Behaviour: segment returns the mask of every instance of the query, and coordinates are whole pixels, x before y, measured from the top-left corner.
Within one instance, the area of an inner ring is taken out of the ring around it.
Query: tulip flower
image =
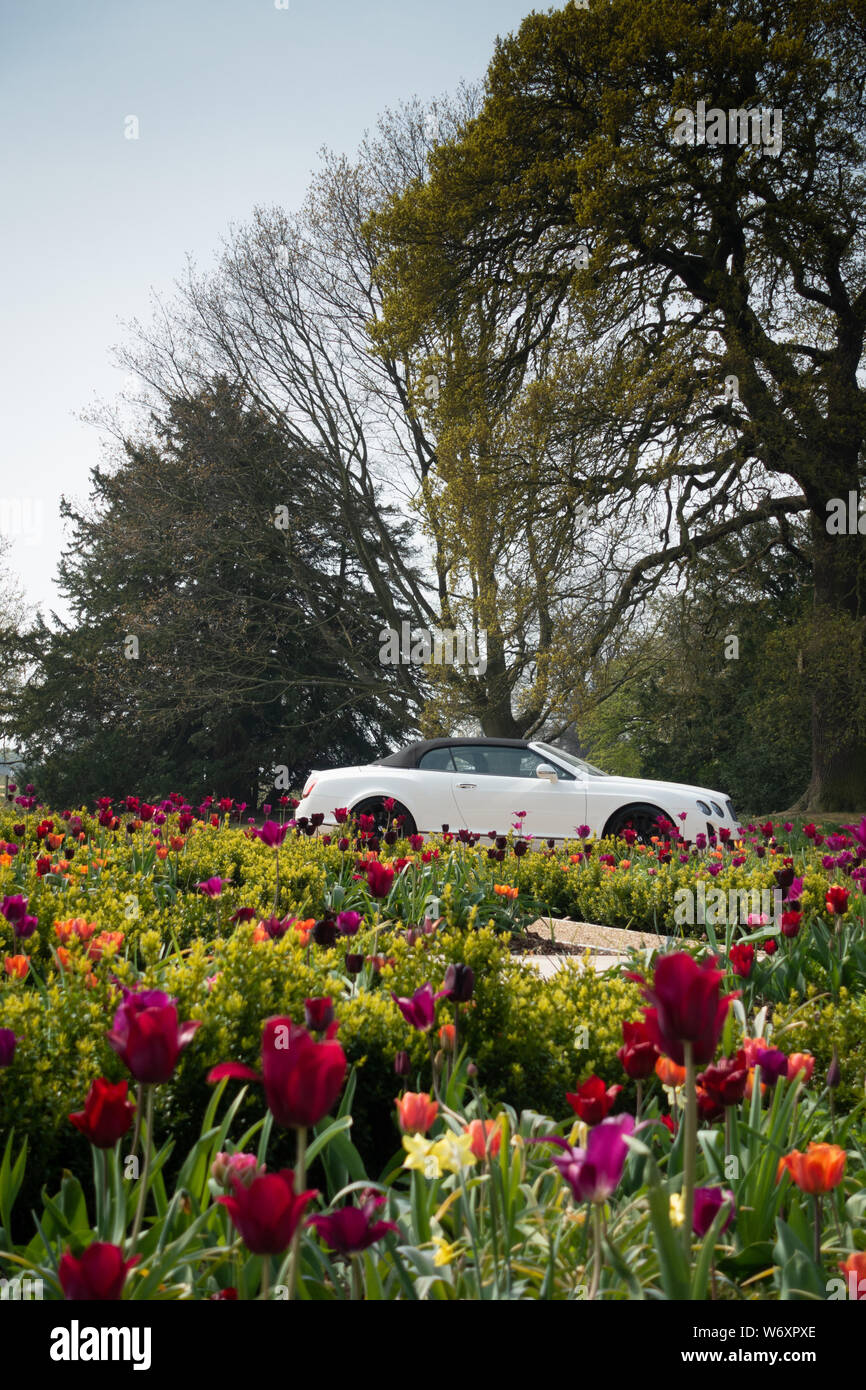
[[[346,1206],[328,1215],[316,1215],[308,1219],[307,1225],[313,1226],[329,1248],[346,1257],[362,1252],[385,1237],[390,1232],[400,1233],[399,1225],[391,1221],[378,1221],[373,1218],[385,1204],[386,1198],[370,1194],[358,1207]]]
[[[795,938],[799,933],[802,920],[803,912],[790,910],[782,913],[781,917],[780,928],[782,935],[789,939]]]
[[[628,1151],[625,1137],[634,1131],[635,1121],[631,1115],[624,1114],[603,1121],[590,1131],[585,1149],[575,1148],[558,1136],[548,1136],[535,1142],[552,1143],[563,1150],[562,1155],[554,1158],[553,1162],[571,1188],[575,1202],[605,1203],[620,1182]]]
[[[349,936],[354,936],[358,931],[363,919],[362,915],[355,911],[348,910],[338,913],[336,919],[336,923],[339,930],[342,934]]]
[[[13,1060],[17,1041],[16,1036],[12,1030],[7,1028],[0,1028],[0,1068],[5,1068],[11,1065]]]
[[[826,900],[826,908],[829,914],[840,917],[846,913],[850,894],[847,889],[839,885],[832,885],[827,889]]]
[[[658,1054],[654,1043],[650,1037],[644,1022],[641,1020],[636,1022],[622,1021],[623,1045],[619,1048],[617,1055],[628,1077],[633,1080],[640,1081],[652,1076]]]
[[[28,899],[21,895],[6,895],[0,904],[0,914],[12,925],[27,915]]]
[[[429,1093],[415,1093],[407,1092],[395,1102],[399,1127],[404,1134],[427,1134],[435,1120],[438,1112],[438,1102],[431,1099]]]
[[[741,1048],[734,1057],[726,1057],[706,1069],[698,1075],[697,1082],[703,1089],[718,1105],[725,1107],[739,1104],[744,1097],[748,1080],[748,1068],[745,1051]]]
[[[853,1252],[845,1262],[839,1262],[839,1267],[845,1275],[850,1297],[856,1301],[866,1301],[866,1251]]]
[[[160,990],[133,991],[123,989],[124,1001],[115,1013],[112,1028],[107,1037],[110,1046],[121,1058],[134,1078],[141,1083],[161,1083],[170,1079],[183,1050],[188,1046],[201,1023],[193,1020],[178,1026],[176,1002]]]
[[[22,980],[26,978],[30,968],[30,961],[28,956],[23,954],[8,956],[4,957],[4,967],[5,971],[10,978]]]
[[[363,866],[367,879],[368,889],[372,896],[378,899],[383,899],[387,897],[392,888],[395,872],[393,868],[382,864],[378,860],[369,861]]]
[[[217,877],[211,877],[208,880],[198,883],[197,887],[199,892],[212,899],[221,896],[225,887],[229,886],[230,880]]]
[[[770,1086],[774,1086],[778,1080],[783,1078],[787,1079],[788,1073],[788,1056],[777,1049],[760,1049],[756,1055],[756,1063],[760,1067],[762,1079]]]
[[[329,997],[319,997],[305,999],[305,1027],[312,1033],[325,1032],[334,1021],[334,1009],[333,1000]]]
[[[115,1084],[102,1077],[97,1077],[90,1085],[83,1111],[70,1114],[68,1119],[96,1148],[105,1149],[113,1148],[116,1143],[130,1128],[135,1107],[127,1098],[128,1084],[125,1080]]]
[[[392,993],[392,998],[408,1023],[420,1031],[427,1032],[435,1025],[435,1005],[437,1000],[443,996],[444,990],[435,996],[429,982],[416,991],[411,998],[399,997]]]
[[[664,1086],[670,1087],[675,1089],[683,1086],[686,1079],[686,1072],[684,1067],[680,1066],[665,1056],[657,1056],[654,1069],[655,1073]]]
[[[659,1051],[683,1066],[685,1059],[685,1043],[691,1046],[693,1061],[707,1064],[714,1056],[731,1001],[737,994],[721,995],[719,986],[724,974],[711,959],[699,965],[688,953],[678,952],[662,956],[656,964],[651,986],[641,976],[629,975],[643,985],[643,993],[650,1006],[644,1010],[647,1030]]]
[[[404,1050],[400,1050],[395,1054],[394,1061],[394,1073],[399,1076],[408,1075],[411,1070],[411,1060],[408,1052]]]
[[[464,964],[452,963],[447,968],[444,978],[442,996],[456,1003],[467,1002],[472,996],[474,990],[475,978],[474,971]]]
[[[577,1093],[566,1093],[566,1099],[573,1110],[583,1122],[593,1126],[605,1119],[622,1089],[619,1084],[606,1088],[603,1080],[596,1075],[592,1075],[578,1089]]]
[[[248,1186],[236,1177],[233,1182],[234,1196],[224,1196],[217,1199],[218,1204],[225,1206],[244,1243],[254,1255],[279,1255],[287,1250],[300,1224],[305,1208],[317,1194],[315,1189],[295,1192],[293,1171],[282,1170],[278,1173],[258,1175]]]
[[[289,829],[288,823],[281,825],[267,819],[261,828],[253,830],[253,834],[267,846],[276,849],[282,845]]]
[[[733,974],[746,979],[750,976],[753,967],[755,955],[755,947],[750,943],[738,943],[731,946],[729,954],[729,961]]]
[[[720,1229],[720,1234],[729,1228],[735,1217],[734,1195],[731,1191],[716,1187],[696,1187],[694,1194],[694,1205],[692,1227],[694,1234],[702,1238],[710,1229],[719,1211],[725,1204],[729,1204],[730,1209]]]
[[[129,1270],[140,1260],[138,1255],[124,1261],[122,1249],[112,1243],[92,1242],[83,1252],[80,1258],[75,1258],[67,1251],[61,1258],[58,1268],[58,1277],[66,1300],[117,1301],[121,1299],[123,1289]]]
[[[265,1165],[260,1164],[256,1155],[242,1152],[233,1153],[219,1152],[211,1165],[211,1175],[218,1184],[229,1192],[233,1189],[235,1180],[248,1187],[254,1179],[265,1172]]]
[[[834,1190],[843,1179],[847,1158],[845,1151],[836,1145],[811,1141],[805,1152],[795,1150],[780,1159],[777,1170],[777,1183],[786,1171],[800,1190],[811,1195],[819,1196]]]
[[[295,1025],[288,1016],[267,1019],[262,1034],[262,1075],[240,1063],[223,1063],[211,1070],[207,1078],[210,1083],[227,1077],[263,1083],[268,1106],[277,1124],[283,1128],[304,1129],[314,1126],[330,1111],[343,1085],[347,1064],[344,1050],[334,1038],[339,1024],[332,1022],[323,1041],[315,1041],[305,1028]]]
[[[486,1120],[474,1119],[464,1128],[464,1132],[470,1136],[471,1151],[478,1160],[483,1161],[486,1156],[496,1157],[501,1149],[502,1133],[502,1123],[497,1120]]]
[[[805,1085],[810,1080],[814,1071],[815,1063],[815,1057],[808,1053],[793,1053],[788,1058],[788,1079],[793,1080],[799,1077]]]

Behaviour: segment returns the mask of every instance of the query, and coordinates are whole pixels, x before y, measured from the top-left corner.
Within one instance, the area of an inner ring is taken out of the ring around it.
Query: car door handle
[[[462,783],[458,784],[458,789],[476,789],[478,784],[471,783]]]

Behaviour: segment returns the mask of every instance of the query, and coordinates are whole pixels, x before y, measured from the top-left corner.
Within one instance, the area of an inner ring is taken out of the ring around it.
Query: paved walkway
[[[562,967],[578,963],[602,972],[628,961],[627,950],[631,948],[662,948],[665,943],[666,937],[647,932],[606,927],[598,924],[576,922],[566,919],[538,919],[530,929],[544,939],[549,939],[552,926],[554,939],[565,944],[587,948],[585,954],[541,955],[526,954],[522,960],[545,978],[552,978]]]

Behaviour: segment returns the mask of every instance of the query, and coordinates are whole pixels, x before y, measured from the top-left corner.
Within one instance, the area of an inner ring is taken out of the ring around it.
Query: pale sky
[[[151,290],[168,296],[190,253],[202,269],[211,263],[230,222],[244,223],[256,204],[299,206],[322,145],[350,153],[381,110],[417,94],[425,102],[483,76],[497,35],[515,31],[532,0],[290,0],[286,9],[262,0],[0,0],[0,185],[5,206],[0,225],[4,367],[0,377],[0,531],[14,539],[8,565],[32,603],[61,609],[53,579],[64,538],[57,505],[61,494],[84,500],[90,468],[100,460],[99,431],[75,418],[98,400],[111,400],[122,389],[123,374],[112,362],[111,347],[123,339],[122,321],[150,316]],[[125,138],[129,116],[138,120],[138,139]]]

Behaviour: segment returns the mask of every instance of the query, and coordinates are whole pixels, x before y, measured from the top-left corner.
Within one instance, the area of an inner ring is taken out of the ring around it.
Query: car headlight
[[[705,802],[699,799],[696,804],[703,814],[707,816],[711,815],[711,810],[709,805]]]

